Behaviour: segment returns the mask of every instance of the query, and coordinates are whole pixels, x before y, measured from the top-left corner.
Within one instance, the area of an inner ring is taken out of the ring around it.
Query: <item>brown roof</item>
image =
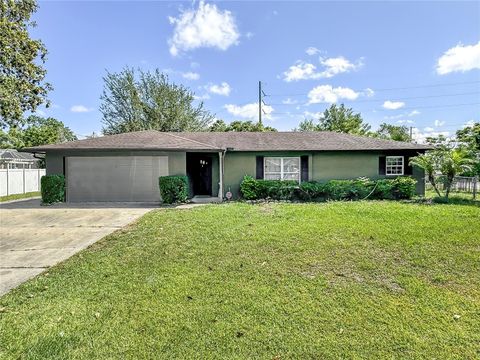
[[[419,150],[432,148],[428,146],[406,142],[401,142],[333,132],[179,132],[173,133],[148,130],[75,141],[52,145],[48,145],[29,148],[23,151],[40,152],[52,150],[116,150],[120,149],[135,150],[174,150],[219,151],[228,148],[229,151],[345,151],[372,150]]]

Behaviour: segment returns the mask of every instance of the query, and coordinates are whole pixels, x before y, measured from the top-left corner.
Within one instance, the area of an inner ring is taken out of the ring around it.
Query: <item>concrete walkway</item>
[[[157,206],[150,204],[112,203],[62,204],[51,206],[40,206],[40,199],[35,199],[5,204],[0,204],[0,296],[27,280],[37,275],[46,269],[68,258],[77,252],[87,247],[108,234],[130,223]]]

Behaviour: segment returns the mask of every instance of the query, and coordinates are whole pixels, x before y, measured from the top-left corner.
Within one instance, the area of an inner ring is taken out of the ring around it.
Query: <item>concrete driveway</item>
[[[77,252],[87,247],[108,234],[132,222],[153,208],[153,205],[143,204],[114,203],[94,204],[62,204],[51,206],[40,206],[40,200],[36,199],[0,205],[0,296],[18,285],[42,272],[46,269],[68,258]]]

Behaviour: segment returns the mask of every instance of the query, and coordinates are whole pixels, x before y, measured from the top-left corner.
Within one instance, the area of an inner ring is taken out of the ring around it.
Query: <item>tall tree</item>
[[[366,135],[370,129],[370,125],[364,123],[360,113],[354,113],[353,108],[346,108],[344,104],[337,106],[336,104],[332,104],[330,108],[326,109],[318,121],[318,123],[315,123],[311,120],[305,120],[300,123],[297,130],[304,131],[329,131],[361,135]]]
[[[29,111],[33,112],[43,103],[49,106],[47,94],[52,88],[50,84],[44,81],[46,72],[43,66],[46,60],[47,51],[43,43],[39,40],[31,39],[27,29],[36,25],[31,19],[32,14],[38,9],[35,0],[1,0],[0,6],[0,128],[14,127],[22,124],[24,112]]]
[[[151,72],[140,70],[136,71],[130,68],[126,68],[119,73],[108,73],[104,78],[104,87],[100,109],[102,114],[103,134],[113,134],[143,130],[176,131],[207,131],[209,123],[213,120],[214,116],[204,109],[203,102],[195,103],[194,93],[182,85],[178,85],[170,82],[167,75],[163,74],[157,69]]]
[[[458,142],[458,146],[466,152],[472,160],[472,164],[471,169],[461,174],[467,176],[480,176],[480,123],[477,122],[473,124],[457,131],[456,134],[456,138]]]
[[[253,123],[252,121],[241,121],[237,120],[227,124],[222,120],[218,119],[211,125],[209,130],[212,132],[274,132],[278,130],[269,126],[265,126],[262,124],[257,122]]]
[[[404,126],[398,126],[385,123],[382,123],[377,131],[372,134],[373,136],[389,140],[400,141],[407,142],[411,140],[410,138],[409,131],[408,127]]]
[[[0,131],[0,148],[20,148],[59,143],[76,140],[78,139],[73,132],[60,121],[50,117],[48,118],[44,118],[32,115],[24,120],[25,125],[23,128],[17,127],[10,127],[8,132]]]

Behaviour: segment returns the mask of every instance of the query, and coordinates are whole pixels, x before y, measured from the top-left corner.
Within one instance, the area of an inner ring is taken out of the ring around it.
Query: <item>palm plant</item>
[[[471,169],[472,160],[468,156],[467,152],[460,150],[450,150],[448,151],[442,151],[442,155],[440,165],[440,170],[442,174],[445,178],[444,182],[445,190],[445,196],[447,200],[450,192],[455,176]]]
[[[435,152],[430,152],[423,154],[419,154],[418,156],[410,158],[409,164],[412,166],[416,166],[424,170],[428,179],[436,193],[437,193],[440,198],[441,194],[438,188],[435,177],[437,166],[438,160]]]

